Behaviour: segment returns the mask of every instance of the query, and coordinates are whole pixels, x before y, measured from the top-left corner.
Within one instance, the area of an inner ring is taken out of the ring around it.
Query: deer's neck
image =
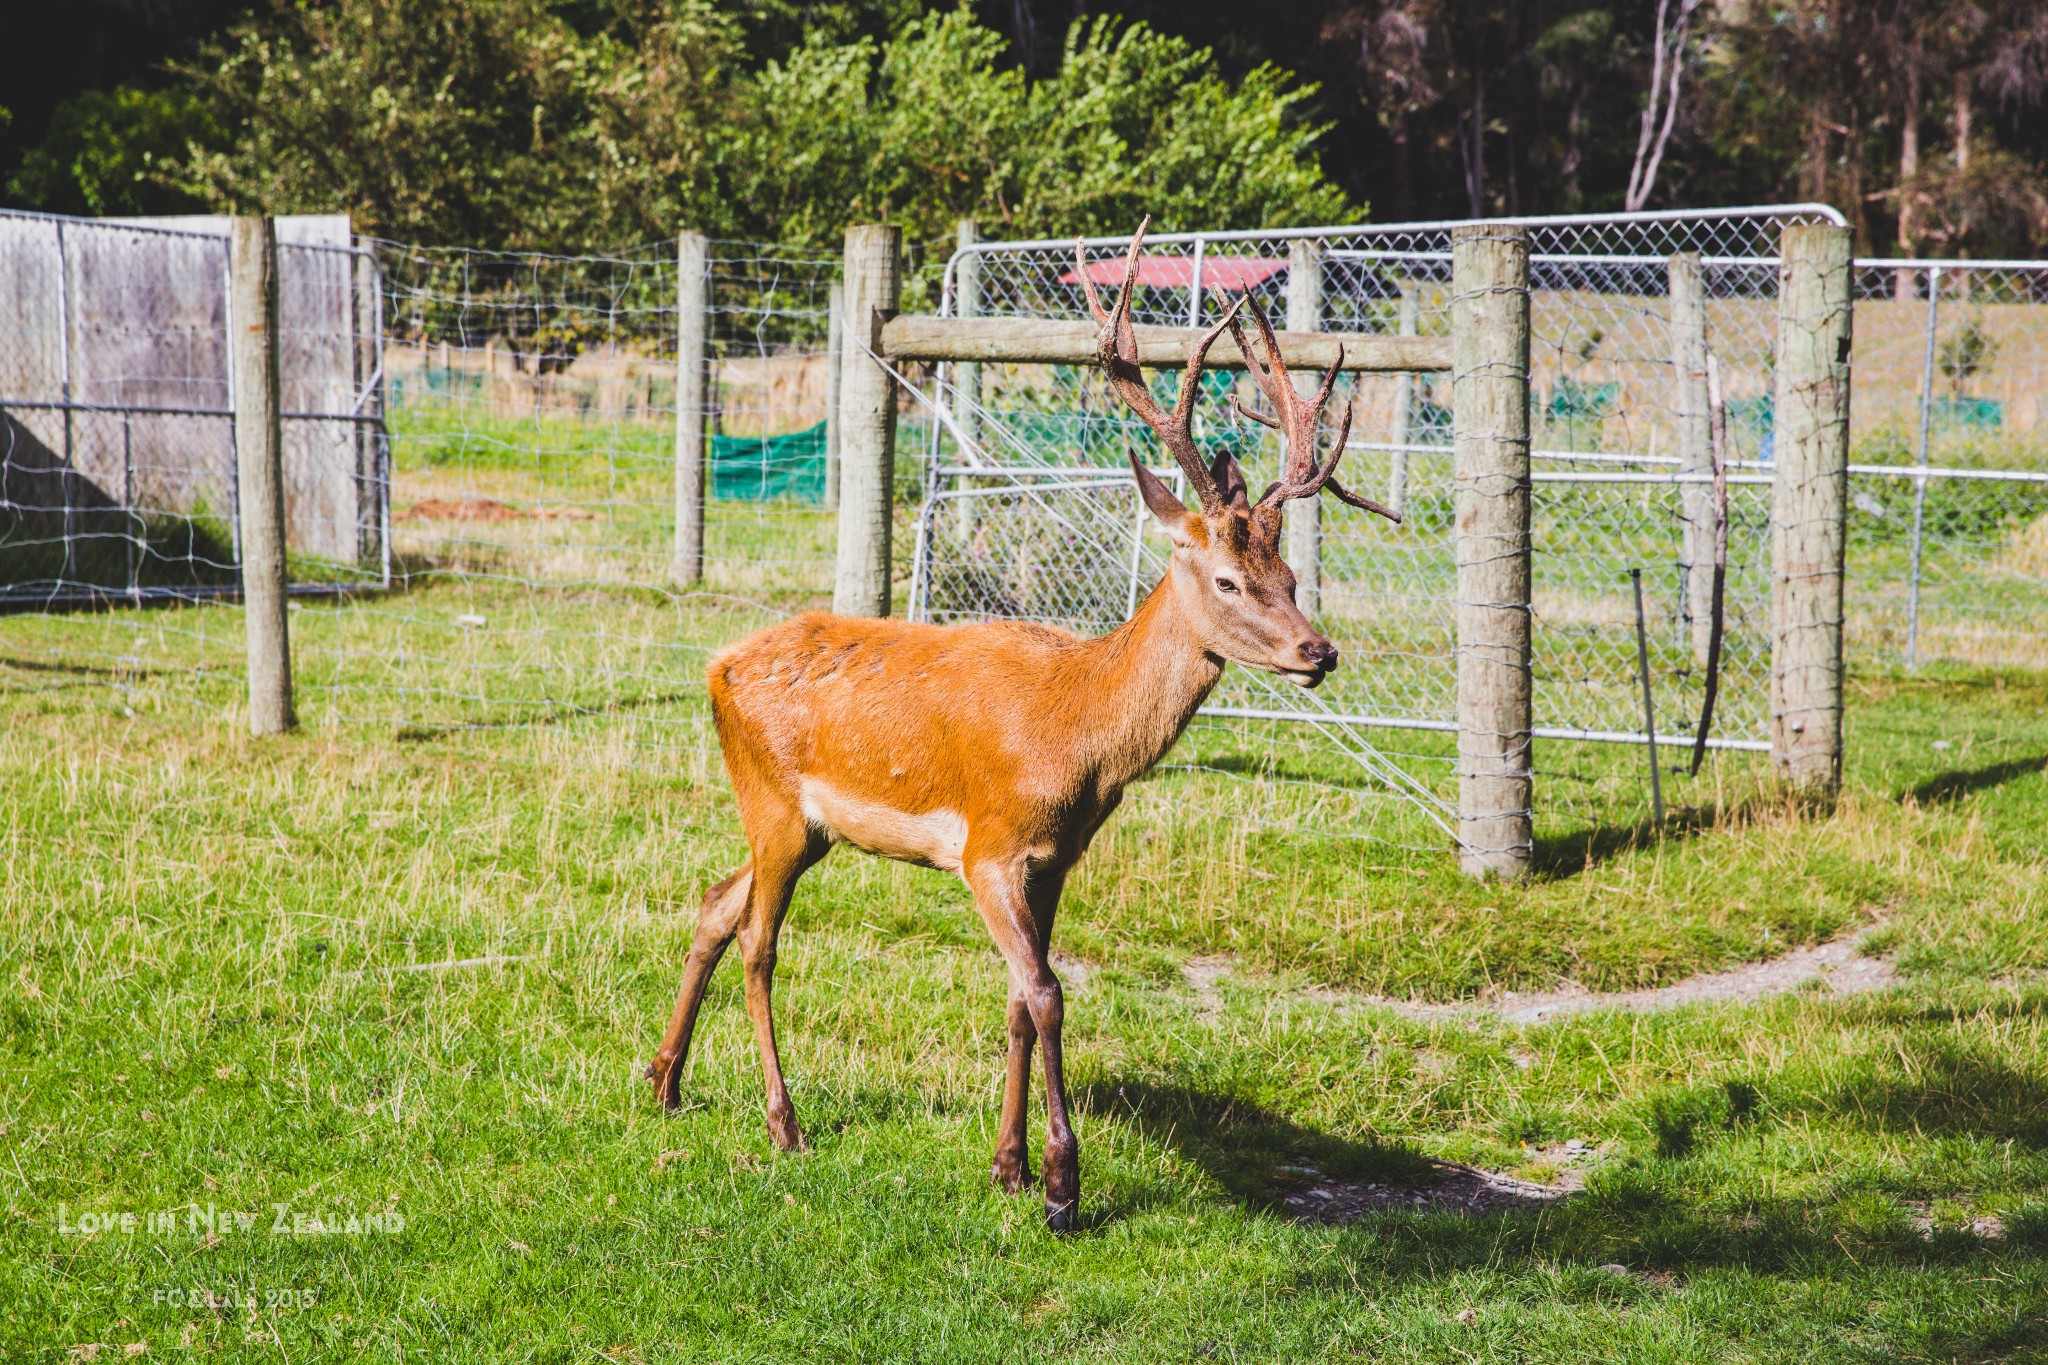
[[[1172,747],[1222,674],[1223,661],[1203,647],[1178,599],[1171,568],[1130,619],[1115,630],[1084,645],[1083,677],[1073,680],[1089,712],[1092,755],[1105,786],[1119,788],[1147,770]]]

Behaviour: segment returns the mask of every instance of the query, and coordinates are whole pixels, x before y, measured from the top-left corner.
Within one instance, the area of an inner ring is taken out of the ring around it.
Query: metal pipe
[[[1653,695],[1649,667],[1641,580],[1643,571],[1638,567],[1630,570],[1633,585],[1639,670],[1642,694],[1654,822],[1661,826],[1664,816],[1654,723]]]
[[[56,222],[57,282],[60,360],[60,391],[64,407],[63,418],[64,469],[59,477],[63,491],[63,521],[64,555],[60,577],[70,577],[74,566],[75,540],[72,481],[76,470],[73,417],[69,406],[72,401],[74,379],[71,340],[71,306],[64,220]]]
[[[122,415],[207,417],[230,418],[234,416],[232,409],[70,401],[20,400],[0,397],[0,409],[118,414]],[[354,412],[280,412],[280,419],[377,425],[383,420],[379,414]]]
[[[146,536],[147,526],[135,509],[133,482],[132,419],[123,415],[123,459],[122,508],[132,533],[124,539],[131,598],[139,602],[139,557],[137,553],[137,539]]]
[[[1136,506],[1126,608],[1126,620],[1134,615],[1139,599],[1145,524],[1148,513],[1141,492],[1133,483]]]
[[[1300,713],[1266,709],[1223,706],[1204,706],[1197,714],[1214,717],[1274,720],[1453,733],[1459,728],[1455,722],[1412,718],[1349,714]],[[1648,737],[1638,732],[1592,730],[1579,728],[1536,726],[1529,731],[1534,738],[1598,743],[1645,744]],[[1769,752],[1769,742],[1709,737],[1707,748],[1748,752]]]
[[[1917,640],[1922,569],[1923,535],[1936,346],[1940,266],[1929,266],[1927,270],[1927,296],[1917,464],[1919,472],[1915,479],[1910,555],[1908,621],[1905,663],[1909,671],[1917,668]]]
[[[1524,217],[1515,219],[1516,224],[1533,230],[1578,225],[1627,224],[1709,218],[1720,220],[1816,217],[1836,226],[1848,226],[1847,219],[1834,205],[1806,202],[1786,205],[1752,205],[1709,210],[1686,209]],[[1423,231],[1448,231],[1475,221],[1470,219],[1445,219],[1398,223],[1356,224],[1314,228],[1287,228],[1285,236],[1323,238],[1343,236],[1407,235]],[[1263,240],[1279,234],[1269,228],[1150,234],[1146,241],[1158,245],[1205,241],[1218,243]],[[1070,250],[1077,244],[1072,237],[981,243],[954,253],[1029,250]],[[1127,247],[1129,235],[1106,235],[1079,239],[1083,247]]]
[[[1711,485],[1716,481],[1712,472],[1615,472],[1537,471],[1531,474],[1531,482],[1561,484],[1680,485]],[[1731,485],[1768,486],[1773,482],[1767,474],[1729,475],[1726,482]]]

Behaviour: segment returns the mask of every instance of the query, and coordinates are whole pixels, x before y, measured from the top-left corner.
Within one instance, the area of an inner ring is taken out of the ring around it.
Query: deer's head
[[[1140,370],[1131,313],[1144,226],[1142,222],[1129,248],[1123,283],[1113,310],[1104,310],[1091,284],[1084,252],[1077,246],[1078,272],[1092,313],[1101,326],[1097,358],[1125,403],[1157,433],[1198,497],[1199,508],[1191,511],[1132,451],[1131,465],[1144,502],[1175,544],[1168,570],[1173,589],[1188,611],[1204,647],[1216,655],[1312,689],[1338,666],[1338,650],[1307,618],[1295,602],[1296,578],[1281,554],[1284,503],[1330,490],[1351,504],[1400,520],[1398,514],[1346,490],[1332,478],[1351,426],[1347,404],[1328,461],[1318,461],[1317,429],[1342,364],[1342,350],[1311,400],[1296,393],[1270,324],[1247,291],[1194,346],[1183,373],[1175,409],[1167,414],[1152,397]],[[1285,444],[1283,476],[1253,502],[1240,467],[1227,452],[1205,463],[1191,433],[1207,352],[1225,329],[1230,331],[1274,416],[1239,407],[1238,413],[1282,432]],[[1262,365],[1238,315],[1249,310],[1266,356]]]

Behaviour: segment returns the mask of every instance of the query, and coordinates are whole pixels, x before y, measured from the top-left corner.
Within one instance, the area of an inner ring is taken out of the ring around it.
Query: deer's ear
[[[1247,511],[1251,510],[1247,485],[1241,467],[1229,451],[1220,451],[1211,465],[1211,473],[1224,502]]]
[[[1141,462],[1134,449],[1130,456],[1134,477],[1145,505],[1176,545],[1189,544],[1192,538],[1190,527],[1193,516],[1178,497],[1149,469]]]

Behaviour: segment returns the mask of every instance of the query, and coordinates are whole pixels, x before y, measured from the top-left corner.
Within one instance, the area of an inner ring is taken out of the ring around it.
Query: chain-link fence
[[[1768,743],[1770,414],[1776,332],[1777,233],[1790,223],[1831,220],[1832,210],[1799,207],[1531,221],[1535,657],[1538,736],[1639,739],[1645,734],[1630,570],[1643,569],[1657,720],[1683,737],[1699,718],[1704,662],[1701,578],[1714,517],[1710,452],[1687,449],[1687,416],[1704,432],[1705,403],[1688,406],[1673,362],[1688,320],[1717,364],[1726,415],[1727,628],[1714,744],[1759,749]],[[1148,439],[1101,379],[1083,368],[980,365],[953,378],[1000,436],[977,433],[994,460],[1067,471],[1013,492],[940,448],[932,496],[955,509],[933,519],[923,606],[938,619],[1013,613],[1101,629],[1151,577],[1133,490],[1115,478],[1126,443]],[[1347,482],[1405,511],[1401,527],[1339,507],[1290,507],[1290,517],[1319,519],[1319,535],[1288,539],[1299,576],[1315,582],[1320,621],[1348,656],[1319,699],[1355,723],[1435,730],[1455,728],[1449,376],[1397,374],[1342,381],[1355,418],[1344,465]],[[1140,322],[1199,325],[1244,290],[1290,329],[1448,335],[1452,223],[1277,232],[1169,235],[1148,239],[1133,312]],[[949,268],[948,297],[962,315],[1085,317],[1072,243],[1036,242],[967,247]],[[1210,451],[1233,451],[1258,485],[1276,469],[1277,440],[1232,415],[1232,397],[1251,398],[1248,386],[1219,372],[1207,384],[1197,436]],[[1061,498],[1117,505],[1085,542],[1072,536],[1057,555],[1037,544],[1017,520],[1076,521],[1048,507],[1055,486]],[[1101,286],[1121,279],[1120,242],[1089,242],[1089,275]],[[1213,702],[1220,713],[1268,713],[1235,674]],[[1691,271],[1692,312],[1672,307],[1674,271]]]
[[[1885,260],[1858,261],[1855,314],[1856,430],[1850,513],[1850,624],[1852,644],[1865,659],[1911,665],[1934,660],[1997,665],[2048,665],[2048,348],[2048,262]]]

